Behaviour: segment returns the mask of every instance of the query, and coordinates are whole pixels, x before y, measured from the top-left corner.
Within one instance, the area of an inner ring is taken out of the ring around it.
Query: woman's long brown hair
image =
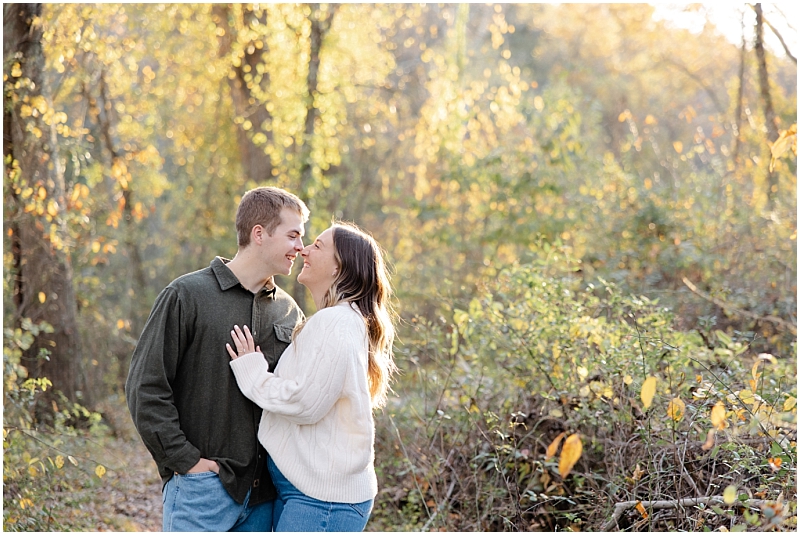
[[[393,359],[393,344],[395,332],[393,324],[393,314],[390,302],[392,290],[389,277],[380,246],[371,236],[353,224],[337,222],[332,225],[333,232],[334,254],[338,269],[337,277],[322,300],[321,308],[326,308],[344,301],[355,304],[365,320],[369,342],[368,375],[371,402],[373,407],[379,408],[385,406],[391,377],[397,369]]]

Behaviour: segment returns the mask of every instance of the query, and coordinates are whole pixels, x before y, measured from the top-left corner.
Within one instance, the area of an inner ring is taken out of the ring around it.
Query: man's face
[[[281,214],[281,223],[276,227],[271,236],[264,232],[261,248],[261,255],[265,263],[264,268],[271,276],[276,274],[289,275],[294,261],[297,255],[303,248],[302,238],[304,234],[304,228],[301,215],[290,208],[283,208]]]

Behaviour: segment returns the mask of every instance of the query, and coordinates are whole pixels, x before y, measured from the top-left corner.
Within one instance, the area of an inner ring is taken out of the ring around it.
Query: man
[[[225,348],[234,325],[249,325],[272,370],[290,341],[293,329],[304,317],[294,300],[274,284],[273,275],[290,273],[294,260],[303,247],[304,222],[308,219],[308,209],[298,197],[278,188],[262,187],[246,192],[238,206],[236,221],[239,251],[231,261],[216,257],[207,268],[177,278],[159,294],[134,351],[126,386],[127,402],[138,432],[157,464],[163,482],[163,531],[270,531],[276,494],[266,467],[266,454],[256,438],[262,410],[242,395],[229,365],[230,359]]]

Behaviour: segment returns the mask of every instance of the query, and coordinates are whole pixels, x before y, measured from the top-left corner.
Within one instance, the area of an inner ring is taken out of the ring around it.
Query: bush
[[[52,423],[45,424],[35,420],[34,415],[43,395],[52,385],[47,378],[28,378],[28,370],[20,364],[20,353],[31,346],[39,332],[52,332],[52,327],[46,324],[34,324],[28,320],[22,320],[20,328],[4,330],[3,361],[4,377],[3,454],[3,531],[34,531],[97,530],[98,520],[90,514],[81,514],[82,505],[79,501],[89,499],[77,491],[95,488],[106,471],[106,467],[92,460],[94,451],[108,430],[101,422],[101,416],[67,400],[62,394],[51,398],[53,416]],[[75,422],[80,422],[81,430],[75,429]],[[47,358],[46,351],[39,358]]]
[[[369,529],[473,531],[518,530],[680,530],[796,528],[796,362],[792,353],[784,358],[751,352],[752,336],[718,330],[703,334],[676,330],[673,314],[651,299],[621,294],[614,284],[602,281],[582,287],[575,263],[553,249],[548,258],[531,265],[506,270],[463,309],[452,307],[452,319],[413,320],[398,355],[407,373],[396,387],[397,396],[378,420],[377,452],[379,479],[382,485]],[[648,502],[707,497],[700,503],[661,507]]]

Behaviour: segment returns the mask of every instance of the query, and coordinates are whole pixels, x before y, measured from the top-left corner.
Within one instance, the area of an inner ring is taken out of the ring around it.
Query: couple
[[[138,432],[155,460],[162,478],[163,531],[362,531],[366,525],[378,489],[374,466],[374,425],[371,410],[384,404],[394,364],[392,358],[393,327],[389,311],[390,286],[379,246],[374,239],[351,224],[334,224],[304,248],[302,240],[309,210],[298,197],[279,188],[261,187],[246,192],[235,214],[239,250],[231,261],[216,257],[207,268],[175,279],[159,294],[133,354],[126,389],[128,405]],[[305,263],[297,280],[308,288],[319,311],[307,320],[293,299],[274,284],[273,275],[288,275],[298,253]]]

